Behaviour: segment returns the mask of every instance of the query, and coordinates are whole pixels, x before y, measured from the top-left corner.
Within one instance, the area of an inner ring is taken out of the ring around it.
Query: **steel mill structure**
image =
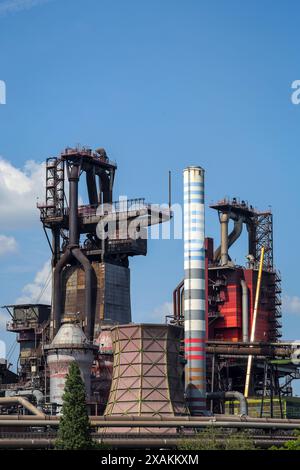
[[[134,442],[151,446],[156,437],[161,444],[165,434],[171,443],[183,434],[192,436],[196,428],[208,425],[211,418],[217,426],[242,428],[269,429],[271,424],[292,430],[292,423],[288,419],[300,418],[300,400],[293,396],[292,381],[299,378],[296,344],[281,340],[281,277],[274,264],[273,239],[273,217],[270,211],[261,212],[245,201],[234,198],[221,200],[209,208],[217,214],[220,224],[219,247],[205,231],[205,170],[199,166],[189,166],[183,172],[183,214],[184,236],[182,259],[182,278],[173,292],[173,313],[161,324],[134,323],[131,307],[129,261],[132,256],[147,255],[147,228],[168,221],[172,218],[170,173],[169,178],[169,207],[149,204],[142,198],[128,200],[123,197],[116,201],[113,195],[117,164],[109,159],[103,147],[96,150],[80,146],[66,149],[57,157],[46,159],[45,202],[38,205],[42,225],[51,253],[52,305],[30,304],[5,306],[11,317],[6,330],[16,334],[20,352],[16,372],[12,372],[9,358],[0,358],[0,448],[9,428],[26,434],[45,426],[55,434],[61,412],[63,390],[70,362],[76,361],[79,365],[86,389],[86,401],[92,424],[98,438],[122,444],[125,440],[124,435],[137,436]],[[241,265],[234,260],[231,248],[237,242],[243,231],[247,230],[246,262]],[[79,203],[85,193],[88,201]]]

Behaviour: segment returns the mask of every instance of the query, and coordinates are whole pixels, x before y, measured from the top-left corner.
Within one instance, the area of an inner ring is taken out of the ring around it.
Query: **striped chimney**
[[[185,372],[185,391],[188,406],[192,415],[202,414],[206,409],[206,343],[205,296],[205,217],[204,194],[204,170],[200,167],[188,167],[183,171],[184,183],[184,295],[184,317],[185,339],[185,357],[186,361]]]

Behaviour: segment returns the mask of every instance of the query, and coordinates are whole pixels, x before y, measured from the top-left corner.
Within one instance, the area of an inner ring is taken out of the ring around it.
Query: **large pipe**
[[[24,389],[22,390],[10,390],[6,391],[6,397],[24,397],[33,396],[36,401],[37,407],[40,411],[42,408],[42,406],[44,402],[44,395],[40,390],[36,389],[33,390],[29,389]]]
[[[223,419],[216,418],[215,416],[208,417],[204,420],[185,420],[178,416],[176,420],[170,420],[166,418],[162,420],[153,419],[152,422],[142,417],[138,420],[124,419],[121,417],[117,420],[104,421],[99,419],[90,421],[91,427],[106,428],[126,428],[130,427],[165,428],[203,428],[208,427],[233,428],[264,429],[282,429],[291,430],[300,429],[300,424],[299,420],[266,419],[262,418],[256,419],[245,416],[223,415]],[[15,421],[4,420],[0,419],[0,427],[31,427],[41,427],[46,426],[55,427],[59,427],[59,420],[50,421],[39,419],[28,421],[23,420]]]
[[[68,246],[64,254],[57,264],[54,271],[54,286],[53,319],[54,323],[53,327],[54,335],[58,332],[61,323],[62,311],[62,297],[61,274],[64,267],[73,257],[83,266],[85,273],[85,333],[89,341],[92,341],[93,337],[93,327],[94,329],[92,314],[92,292],[93,270],[88,258],[83,254],[79,248],[78,212],[78,185],[81,166],[75,164],[68,168],[69,192],[69,241]]]
[[[16,396],[12,397],[1,397],[0,400],[0,406],[5,405],[19,404],[19,405],[23,406],[26,410],[30,412],[37,417],[42,418],[45,416],[44,413],[23,397],[19,396]]]
[[[223,213],[220,215],[221,235],[221,265],[224,266],[228,264],[228,247],[229,249],[228,242],[228,228],[229,216],[227,213]]]
[[[256,261],[257,254],[256,251],[256,226],[254,222],[252,221],[247,223],[248,237],[248,247],[249,255],[252,255]]]
[[[88,194],[89,202],[92,205],[98,205],[99,202],[98,197],[97,187],[95,173],[94,169],[86,172],[86,178]]]
[[[125,438],[111,437],[113,438],[93,436],[93,437],[97,442],[105,445],[109,448],[115,449],[124,448],[159,448],[177,448],[178,444],[178,439],[190,439],[192,442],[196,435],[190,433],[184,436],[176,434],[176,437],[141,437],[138,435],[132,435]],[[0,439],[0,449],[21,449],[25,448],[32,449],[46,449],[54,447],[55,442],[54,438],[17,438],[6,438]],[[272,436],[268,437],[264,436],[256,435],[253,439],[254,444],[260,448],[265,448],[267,449],[272,445],[279,447],[286,442],[296,440],[291,436]],[[221,443],[228,438],[227,434],[222,434],[216,440]]]
[[[224,213],[220,215],[221,231],[221,244],[216,250],[214,254],[214,261],[216,262],[221,260],[221,264],[224,265],[228,264],[229,258],[228,250],[236,241],[240,236],[242,232],[244,220],[243,217],[238,217],[237,220],[234,220],[234,226],[232,231],[228,236],[228,231],[229,215]],[[226,223],[227,216],[228,219]],[[230,216],[233,218],[233,215]]]
[[[72,251],[73,256],[76,258],[83,267],[85,272],[85,334],[90,342],[93,340],[93,334],[94,328],[92,312],[92,291],[93,273],[93,269],[90,262],[87,257],[83,254],[79,248],[74,248]]]
[[[78,221],[78,187],[80,170],[80,166],[74,164],[68,171],[69,189],[69,247],[78,246],[79,242]]]
[[[72,257],[71,251],[67,247],[67,249],[59,261],[58,261],[54,270],[54,289],[53,294],[54,292],[53,307],[53,337],[57,333],[59,329],[61,324],[62,308],[62,303],[61,280],[61,273],[63,268],[68,262]]]
[[[242,296],[242,332],[243,342],[248,342],[249,340],[249,312],[248,303],[249,305],[248,298],[248,288],[246,283],[245,280],[241,280]]]
[[[174,318],[175,320],[179,320],[182,316],[182,308],[181,301],[182,289],[184,285],[184,281],[181,281],[174,290],[173,293],[173,310]]]
[[[228,400],[235,399],[239,401],[240,409],[240,416],[247,416],[248,414],[248,406],[247,401],[243,394],[237,391],[229,391],[225,392],[210,392],[207,394],[207,398],[211,400],[215,399],[222,400]]]
[[[205,348],[206,334],[205,289],[205,217],[204,194],[204,170],[200,167],[188,167],[183,171],[184,186],[184,299],[185,357],[186,361],[185,372],[185,390],[187,402],[192,415],[202,414],[206,409],[206,352]]]
[[[282,358],[290,359],[291,353],[292,355],[292,350],[288,351],[288,353],[286,349],[278,347],[279,348],[274,348],[266,346],[251,346],[245,345],[245,347],[237,346],[236,347],[234,342],[232,345],[209,345],[208,343],[206,350],[207,354],[212,354],[223,355],[228,356],[229,355],[233,357],[244,356],[246,357],[250,354],[254,356],[267,357],[274,358],[275,356],[279,356]]]
[[[35,438],[36,439],[28,438],[17,438],[0,438],[0,449],[41,449],[50,448],[54,447],[55,439]]]

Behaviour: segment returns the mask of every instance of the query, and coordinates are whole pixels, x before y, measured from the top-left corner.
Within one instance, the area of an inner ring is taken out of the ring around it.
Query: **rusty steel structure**
[[[11,385],[10,389],[22,387],[30,389],[43,388],[46,379],[45,374],[45,358],[43,352],[44,345],[48,342],[50,331],[49,331],[51,308],[49,305],[41,304],[19,304],[17,305],[6,305],[2,307],[6,309],[10,316],[10,320],[6,324],[7,331],[17,334],[17,341],[20,347],[18,362],[18,379],[15,386]]]
[[[103,147],[93,150],[85,146],[67,147],[59,156],[46,159],[45,202],[38,204],[42,224],[51,252],[52,306],[30,305],[6,306],[13,320],[7,325],[7,330],[17,334],[21,349],[18,373],[14,375],[9,369],[9,364],[1,362],[0,375],[0,396],[25,396],[34,403],[41,402],[53,412],[53,404],[61,404],[62,385],[70,362],[80,356],[85,359],[93,353],[94,359],[93,364],[84,366],[86,382],[89,367],[91,371],[87,392],[89,412],[102,414],[106,406],[112,379],[113,363],[112,345],[107,346],[111,340],[110,328],[117,324],[129,324],[131,319],[130,279],[129,257],[147,254],[147,227],[169,220],[172,216],[171,209],[147,203],[143,198],[133,199],[120,198],[116,201],[112,198],[117,164],[109,159]],[[76,323],[86,341],[82,344],[63,344],[60,340],[66,333],[66,322]],[[87,202],[79,204],[80,193],[86,194]]]
[[[146,228],[150,225],[163,222],[170,219],[170,210],[155,209],[142,199],[113,201],[113,189],[117,165],[107,157],[105,150],[101,148],[94,151],[87,147],[66,148],[59,157],[48,159],[46,163],[46,202],[39,205],[41,219],[52,253],[53,283],[53,300],[51,320],[52,338],[57,333],[64,313],[79,312],[85,334],[91,342],[99,335],[102,325],[107,322],[120,323],[129,323],[131,319],[130,284],[129,257],[147,254],[147,239]],[[84,205],[79,205],[79,184],[84,174],[88,203]],[[65,192],[66,179],[69,186],[69,198]],[[51,232],[50,238],[47,231]]]

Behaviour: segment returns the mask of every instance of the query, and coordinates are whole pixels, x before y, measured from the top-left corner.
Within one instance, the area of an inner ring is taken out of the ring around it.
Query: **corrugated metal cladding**
[[[109,320],[124,324],[131,322],[130,280],[130,272],[129,268],[108,263],[103,263],[93,262],[92,265],[94,271],[93,294],[93,313],[95,320],[95,335],[99,334],[99,327],[102,320]],[[75,313],[79,312],[82,319],[85,317],[85,275],[83,269],[78,266],[69,266],[63,272],[63,296],[64,300],[63,313]]]
[[[180,341],[183,336],[183,329],[178,326],[145,324],[118,325],[112,329],[114,353],[113,378],[109,398],[105,412],[107,416],[117,415],[146,416],[170,416],[183,415],[187,412],[184,400],[183,365],[180,359]],[[134,431],[131,427],[128,432]],[[141,432],[146,430],[135,430]]]
[[[131,312],[130,289],[130,271],[128,268],[106,263],[105,266],[105,288],[104,319],[110,319],[115,322],[127,323],[131,322]]]

